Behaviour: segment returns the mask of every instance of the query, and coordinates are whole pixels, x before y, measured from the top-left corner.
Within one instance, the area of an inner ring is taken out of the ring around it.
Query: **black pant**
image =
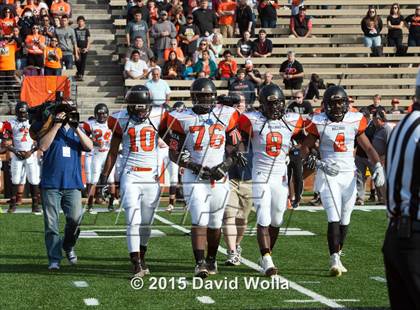
[[[85,53],[81,52],[79,55],[79,59],[76,61],[77,75],[82,76],[84,76],[85,72],[86,62],[88,53],[87,52]]]
[[[398,237],[397,225],[392,223],[387,230],[382,251],[383,251],[387,282],[391,308],[394,309],[405,309],[420,310],[420,231],[413,231],[410,239],[402,239]]]
[[[388,35],[387,40],[388,46],[393,46],[397,47],[402,46],[402,44],[403,38],[401,37],[389,37]]]
[[[289,163],[287,168],[288,170],[288,179],[290,184],[291,177],[293,174],[295,200],[300,201],[303,189],[303,180],[302,176],[303,172],[303,166],[301,157],[300,152],[299,150],[293,151],[295,150],[291,150],[289,155],[290,159],[290,163]]]
[[[27,63],[27,65],[31,65],[36,67],[43,68],[44,66],[44,55],[42,54],[28,54]]]

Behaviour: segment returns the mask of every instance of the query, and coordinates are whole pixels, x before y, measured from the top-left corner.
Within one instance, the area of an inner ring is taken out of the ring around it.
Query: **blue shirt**
[[[79,138],[72,127],[67,130],[62,126],[58,131],[49,149],[44,153],[43,158],[41,172],[41,188],[58,189],[82,189],[83,187],[81,169],[81,156],[82,146]]]

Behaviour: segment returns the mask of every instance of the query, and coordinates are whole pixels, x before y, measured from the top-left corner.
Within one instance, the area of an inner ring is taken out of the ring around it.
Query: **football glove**
[[[313,170],[316,168],[316,161],[318,160],[316,155],[314,154],[309,154],[307,158],[304,163],[307,168]]]
[[[339,169],[337,163],[333,162],[331,163],[327,163],[321,160],[316,160],[315,164],[317,168],[321,170],[326,174],[330,176],[337,176],[339,172]]]
[[[207,180],[210,179],[211,175],[211,172],[209,168],[208,167],[204,167],[201,165],[196,163],[190,162],[189,161],[186,168],[189,169],[201,179],[203,180]]]
[[[374,167],[373,171],[372,178],[376,187],[380,187],[384,185],[385,183],[385,174],[384,169],[381,163],[379,162],[377,162]]]
[[[228,167],[223,163],[220,164],[210,169],[211,177],[211,179],[216,180],[216,181],[221,179],[225,177],[227,170],[228,172]]]

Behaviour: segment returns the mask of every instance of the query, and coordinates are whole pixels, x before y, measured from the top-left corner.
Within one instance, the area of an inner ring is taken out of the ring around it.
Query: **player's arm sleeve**
[[[82,126],[82,128],[87,136],[90,136],[92,132],[91,133],[91,128],[89,123],[88,122],[84,122]]]
[[[318,138],[320,137],[316,124],[314,124],[311,120],[307,120],[304,125],[305,128],[307,133],[310,135],[314,136],[314,137]]]
[[[111,116],[109,117],[108,118],[108,122],[107,120],[108,127],[112,132],[113,136],[115,135],[121,137],[122,137],[122,129],[120,124],[119,123],[118,119],[112,116]]]
[[[238,126],[237,126],[242,138],[242,140],[244,143],[248,143],[251,138],[252,140],[253,134],[252,124],[248,117],[244,114],[242,114],[239,119],[238,124]]]
[[[190,162],[188,156],[182,156],[182,154],[186,137],[185,131],[182,127],[181,123],[174,117],[170,114],[168,114],[167,121],[167,130],[168,132],[164,140],[169,147],[169,156],[170,160],[176,163],[181,167],[185,167],[188,168]]]
[[[362,116],[362,117],[359,123],[359,127],[358,125],[356,136],[358,136],[365,132],[366,128],[367,128],[368,122],[365,116]]]
[[[301,115],[300,117],[300,114],[296,122],[295,123],[293,131],[293,137],[301,136],[301,135],[303,132],[305,122],[304,121]]]
[[[161,115],[161,117],[158,130],[158,134],[165,142],[166,137],[168,133],[168,117],[169,113],[167,111],[163,111],[163,112]],[[162,108],[163,110],[163,107]]]
[[[232,115],[226,128],[226,143],[227,147],[229,145],[234,147],[238,146],[241,140],[241,135],[238,129],[238,123],[240,116],[239,112],[235,111]]]

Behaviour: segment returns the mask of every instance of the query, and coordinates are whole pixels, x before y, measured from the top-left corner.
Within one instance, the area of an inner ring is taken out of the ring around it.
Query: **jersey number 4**
[[[276,132],[271,132],[266,135],[266,152],[269,156],[276,157],[280,155],[282,143],[282,136],[280,133]]]
[[[148,152],[153,150],[155,146],[155,135],[156,133],[154,129],[145,127],[138,132],[140,139],[140,146],[143,151]],[[139,146],[137,143],[136,136],[136,131],[134,127],[130,127],[127,132],[130,138],[130,150],[133,152],[138,152],[139,150]]]
[[[336,136],[334,143],[334,152],[346,152],[347,150],[347,148],[345,144],[345,137],[344,133],[338,133]]]
[[[223,144],[225,138],[223,134],[216,133],[216,131],[220,131],[223,132],[224,128],[224,126],[220,124],[214,124],[209,127],[209,131],[210,147],[216,149],[220,148]],[[205,126],[191,126],[190,125],[189,130],[191,134],[198,132],[196,140],[194,146],[194,150],[199,151],[203,149],[202,144],[206,129]]]

